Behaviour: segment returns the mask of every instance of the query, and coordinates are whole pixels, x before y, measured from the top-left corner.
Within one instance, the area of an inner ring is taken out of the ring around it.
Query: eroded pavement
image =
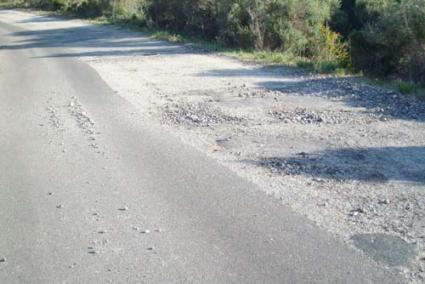
[[[67,20],[42,16],[35,17],[26,13],[0,11],[0,18],[26,30],[14,33],[15,43],[1,49],[45,48],[53,51],[48,57],[76,58],[91,65],[116,93],[130,102],[145,116],[162,124],[170,133],[212,157],[241,176],[257,184],[266,192],[367,255],[382,265],[404,275],[409,282],[421,283],[425,278],[425,103],[410,97],[369,85],[356,78],[335,78],[331,76],[314,75],[289,67],[270,67],[242,62],[218,55],[204,53],[189,45],[181,46],[167,43],[113,26],[94,26],[79,20]],[[103,155],[104,150],[97,148],[95,132],[91,132],[91,123],[77,101],[69,100],[67,112],[77,120],[98,154]],[[50,106],[50,123],[60,128],[54,107]]]

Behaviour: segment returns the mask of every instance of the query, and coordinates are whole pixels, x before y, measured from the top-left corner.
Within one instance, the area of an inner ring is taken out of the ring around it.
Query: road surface
[[[194,149],[185,145],[148,119],[136,108],[113,92],[91,67],[72,58],[48,56],[61,50],[61,41],[67,37],[66,29],[55,44],[55,37],[49,38],[49,49],[40,43],[17,48],[28,40],[23,31],[5,17],[11,11],[0,11],[0,229],[0,283],[366,283],[401,283],[399,278],[313,224],[305,218],[293,212],[249,183]]]

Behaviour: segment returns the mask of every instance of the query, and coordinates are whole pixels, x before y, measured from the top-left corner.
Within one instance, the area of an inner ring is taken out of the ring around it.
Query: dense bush
[[[334,15],[332,23],[333,27],[347,38],[351,44],[351,53],[353,65],[358,69],[367,71],[377,75],[396,75],[408,80],[425,83],[425,0],[348,0],[343,2],[341,9]]]
[[[172,29],[181,32],[200,34],[209,39],[216,39],[224,44],[229,46],[247,48],[259,50],[272,50],[292,53],[299,56],[311,57],[318,56],[317,52],[323,51],[327,47],[326,42],[321,41],[322,37],[321,31],[323,26],[330,17],[333,9],[337,7],[337,0],[236,0],[232,1],[228,0],[148,0],[145,7],[146,15],[150,20],[151,24],[158,28]]]
[[[216,11],[215,7],[216,1],[212,0],[146,0],[144,8],[149,23],[157,28],[164,28],[180,32],[195,33],[209,39],[212,39],[217,35],[218,29],[216,22]]]
[[[101,0],[84,0],[82,1],[70,1],[64,6],[64,10],[79,17],[87,18],[91,18],[100,16],[110,9],[109,1]]]
[[[29,1],[24,1],[23,5],[29,7],[33,7],[51,11],[60,10],[65,6],[65,1],[67,0],[27,0]]]

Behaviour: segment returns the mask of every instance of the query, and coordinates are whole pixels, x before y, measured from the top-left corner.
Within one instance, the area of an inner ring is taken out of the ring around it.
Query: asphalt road
[[[293,212],[249,183],[194,149],[185,145],[145,118],[139,110],[113,92],[89,65],[70,58],[48,56],[62,49],[52,36],[49,49],[40,44],[21,46],[27,40],[20,29],[3,17],[9,11],[0,11],[0,261],[0,283],[366,283],[401,283],[400,279],[301,216]],[[61,40],[67,37],[65,29]]]

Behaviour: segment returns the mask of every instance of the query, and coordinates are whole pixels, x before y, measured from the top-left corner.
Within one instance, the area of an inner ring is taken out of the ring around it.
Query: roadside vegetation
[[[218,50],[239,58],[276,64],[290,64],[320,72],[341,74],[361,72],[373,77],[390,79],[401,93],[415,93],[425,85],[425,5],[425,1],[421,0],[235,0],[48,0],[19,0],[14,2],[15,6],[49,10],[86,18],[95,18],[133,26],[151,33],[158,38],[177,42],[194,41],[209,49]]]

